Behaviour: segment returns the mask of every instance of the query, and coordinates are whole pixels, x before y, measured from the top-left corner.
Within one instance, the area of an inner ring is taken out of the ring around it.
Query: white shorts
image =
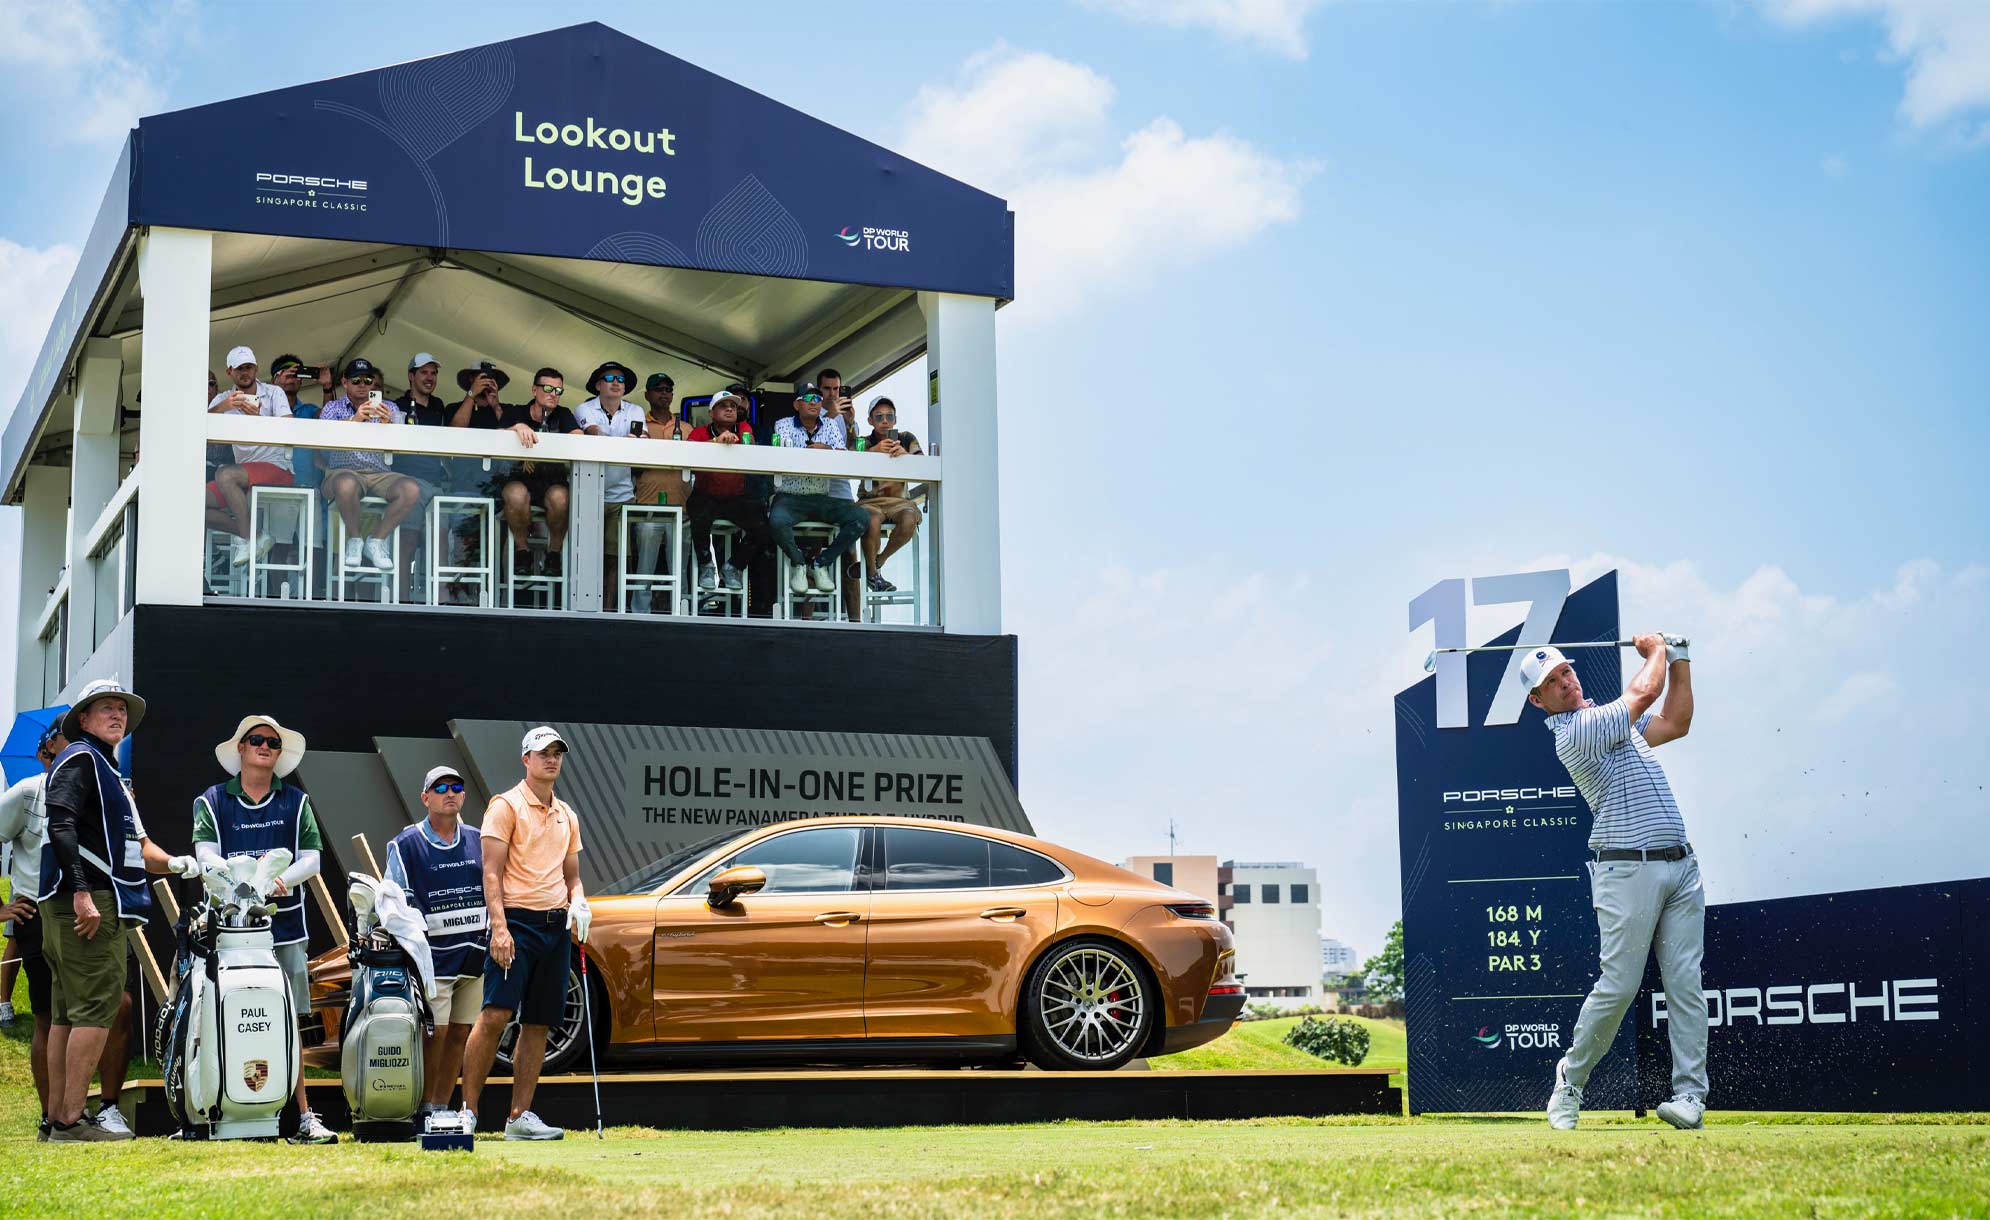
[[[434,1023],[438,1034],[445,1025],[474,1025],[481,1011],[483,998],[483,981],[480,975],[440,980],[441,994],[430,1002]]]

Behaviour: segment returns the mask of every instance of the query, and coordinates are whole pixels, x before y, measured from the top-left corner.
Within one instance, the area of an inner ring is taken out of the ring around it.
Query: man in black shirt
[[[561,371],[548,367],[536,371],[531,399],[522,404],[501,404],[496,395],[509,379],[487,362],[481,367],[458,372],[458,383],[467,393],[451,421],[454,426],[510,429],[527,449],[536,445],[539,433],[580,434],[584,432],[573,412],[559,402],[565,391]],[[563,573],[563,547],[568,529],[570,496],[565,464],[528,461],[516,462],[497,479],[503,517],[513,540],[513,571],[520,575],[535,574],[527,541],[531,507],[541,507],[546,515],[548,547],[538,574],[555,575]]]

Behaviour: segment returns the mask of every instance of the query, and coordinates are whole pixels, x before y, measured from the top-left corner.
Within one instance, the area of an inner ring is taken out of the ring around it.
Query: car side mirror
[[[708,905],[714,909],[720,909],[733,904],[739,897],[760,891],[766,884],[766,875],[760,868],[749,866],[737,866],[721,870],[711,878],[709,885]]]

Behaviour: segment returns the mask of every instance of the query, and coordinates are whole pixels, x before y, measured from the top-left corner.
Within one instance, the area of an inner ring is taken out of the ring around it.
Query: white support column
[[[70,482],[68,470],[61,467],[36,465],[27,470],[23,484],[21,558],[15,679],[15,708],[25,710],[44,706],[43,663],[40,641],[35,634],[36,623],[59,576],[65,552],[65,526]]]
[[[85,535],[118,490],[117,410],[122,368],[120,345],[109,340],[90,340],[77,369],[66,554],[70,577],[70,670],[89,657],[98,634],[110,625],[94,623],[97,602],[96,571],[85,550]]]
[[[201,564],[204,535],[204,389],[209,349],[209,307],[212,277],[212,235],[202,231],[154,228],[139,241],[138,267],[144,306],[142,343],[139,514],[136,599],[139,604],[198,605],[202,594]]]
[[[1001,572],[997,427],[995,304],[993,299],[921,292],[918,301],[926,320],[929,376],[937,373],[938,399],[931,406],[928,434],[943,463],[936,527],[941,621],[946,632],[995,635],[1001,632]]]

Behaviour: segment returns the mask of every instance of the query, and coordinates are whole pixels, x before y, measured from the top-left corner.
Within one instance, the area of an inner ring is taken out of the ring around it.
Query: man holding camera
[[[893,592],[897,587],[882,575],[882,568],[890,558],[915,538],[922,519],[918,503],[909,497],[905,481],[864,481],[857,501],[871,519],[862,544],[866,585],[873,592]],[[867,412],[871,430],[865,441],[866,450],[895,458],[923,452],[917,439],[912,433],[898,429],[895,402],[881,394],[873,399]],[[880,550],[882,527],[887,520],[892,526],[892,535]]]
[[[221,466],[206,489],[206,520],[208,528],[236,536],[229,549],[232,566],[246,565],[249,557],[249,489],[255,485],[292,486],[294,481],[290,448],[271,445],[233,445],[233,463]],[[279,385],[259,381],[256,355],[248,346],[236,346],[226,355],[230,388],[211,397],[208,414],[238,414],[268,417],[289,417],[292,400]],[[269,549],[270,539],[264,538],[259,545],[263,554]]]
[[[769,544],[767,511],[764,500],[750,491],[747,475],[726,471],[699,471],[686,504],[686,514],[699,569],[698,584],[701,589],[715,589],[722,578],[727,590],[738,591],[743,587],[744,573]],[[752,427],[740,419],[744,399],[729,389],[714,394],[709,407],[710,422],[690,431],[689,440],[726,445],[753,444]],[[711,537],[713,524],[723,517],[738,529],[732,550],[720,571]]]
[[[425,489],[413,478],[390,469],[380,451],[326,451],[323,459],[328,472],[321,489],[344,523],[347,537],[342,559],[347,570],[361,567],[363,561],[381,572],[393,571],[393,558],[385,540],[421,506]],[[324,420],[393,425],[404,422],[400,409],[384,399],[381,372],[362,356],[347,363],[341,379],[341,396],[326,404],[319,415]],[[369,495],[387,501],[380,520],[369,535],[362,532],[364,510],[360,500]]]

